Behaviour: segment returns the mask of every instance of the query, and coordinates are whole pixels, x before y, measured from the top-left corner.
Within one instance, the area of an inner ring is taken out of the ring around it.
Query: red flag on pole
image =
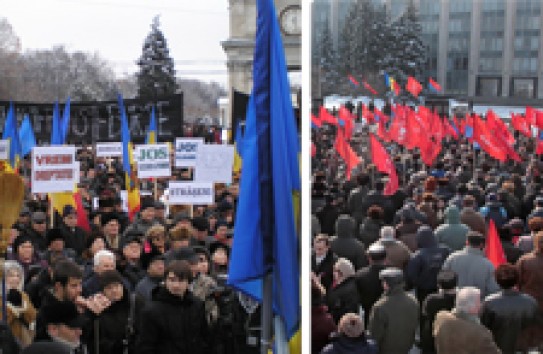
[[[429,84],[434,90],[438,92],[442,90],[441,86],[435,81],[430,77],[429,80]]]
[[[75,193],[74,193],[73,197],[75,202],[77,215],[77,225],[88,233],[92,232],[91,231],[90,223],[89,222],[86,211],[83,206],[81,193],[79,191]]]
[[[376,90],[364,80],[363,83],[364,88],[371,92],[373,95],[377,95],[378,94]]]
[[[412,94],[413,96],[417,97],[422,90],[422,85],[414,78],[410,76],[409,75],[408,80],[406,86],[406,90]]]
[[[352,169],[353,169],[360,163],[360,159],[354,151],[346,140],[342,129],[338,129],[336,134],[336,138],[334,146],[339,155],[343,158],[347,168],[347,174],[346,172],[347,179],[350,179]]]
[[[319,116],[321,122],[326,123],[332,124],[337,126],[338,124],[336,117],[329,113],[327,109],[323,106],[320,107]]]
[[[499,240],[498,232],[495,225],[493,220],[490,218],[489,226],[486,243],[485,252],[486,257],[493,263],[494,267],[498,267],[498,266],[507,262],[500,239]]]
[[[314,126],[318,128],[320,128],[322,126],[322,122],[320,118],[321,117],[316,117],[315,115],[311,114],[311,121]]]
[[[356,86],[359,86],[359,82],[351,75],[348,75],[348,77],[351,83]]]
[[[387,173],[389,176],[389,180],[384,190],[384,195],[392,195],[398,190],[399,186],[398,178],[395,167],[391,158],[386,150],[377,139],[373,134],[370,135],[371,147],[371,155],[373,164],[376,166],[377,170],[383,173]]]

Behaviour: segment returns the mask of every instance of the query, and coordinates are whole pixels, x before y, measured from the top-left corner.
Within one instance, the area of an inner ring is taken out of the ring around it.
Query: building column
[[[470,45],[468,61],[468,96],[475,96],[476,90],[476,82],[479,72],[478,65],[479,67],[480,47],[480,30],[481,8],[481,1],[474,0],[473,3],[471,18]]]
[[[447,88],[447,83],[446,77],[447,70],[448,44],[448,40],[449,12],[449,0],[440,0],[441,8],[439,20],[438,25],[438,47],[437,74],[437,81],[441,84],[443,92],[446,92]]]
[[[511,86],[510,83],[513,72],[514,44],[514,38],[515,34],[514,27],[516,15],[516,5],[514,1],[505,1],[505,16],[504,37],[503,41],[504,45],[503,49],[502,76],[502,97],[510,97],[510,91]]]

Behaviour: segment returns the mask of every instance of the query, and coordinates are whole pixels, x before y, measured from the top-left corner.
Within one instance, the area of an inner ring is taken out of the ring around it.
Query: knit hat
[[[109,271],[104,271],[101,275],[100,273],[99,279],[100,285],[102,290],[109,285],[115,283],[123,284],[123,279],[120,273],[116,270],[107,270]]]
[[[59,239],[65,241],[64,237],[60,229],[56,228],[55,228],[48,230],[46,237],[48,246],[54,241]]]
[[[352,313],[347,313],[342,316],[338,324],[338,329],[340,333],[346,336],[351,338],[355,338],[361,336],[364,331],[364,326],[362,320],[358,314]]]

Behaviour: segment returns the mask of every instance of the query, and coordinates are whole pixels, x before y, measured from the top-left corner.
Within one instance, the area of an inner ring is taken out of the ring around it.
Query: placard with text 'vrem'
[[[75,158],[75,154],[76,150],[75,146],[50,146],[46,147],[34,147],[32,150],[32,170],[31,177],[32,193],[49,193],[56,192],[73,191],[74,187],[78,180],[79,166]]]
[[[139,179],[148,178],[171,177],[171,168],[169,150],[169,145],[165,143],[163,144],[156,144],[136,145],[134,153],[134,159],[137,163],[137,173]]]

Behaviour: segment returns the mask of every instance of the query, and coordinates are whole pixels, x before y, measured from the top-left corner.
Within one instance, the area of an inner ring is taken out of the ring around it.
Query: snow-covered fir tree
[[[317,55],[315,59],[317,61],[319,70],[320,70],[321,90],[323,96],[338,93],[337,89],[340,82],[340,77],[338,71],[338,56],[333,44],[331,33],[329,26],[328,18],[326,18],[324,27],[318,39],[318,48]]]
[[[142,54],[137,63],[140,69],[137,74],[138,92],[138,97],[148,97],[153,98],[161,96],[175,94],[177,87],[175,76],[174,62],[170,55],[166,39],[160,28],[159,16],[156,16],[153,20],[151,27],[151,31],[147,36],[143,45]]]

